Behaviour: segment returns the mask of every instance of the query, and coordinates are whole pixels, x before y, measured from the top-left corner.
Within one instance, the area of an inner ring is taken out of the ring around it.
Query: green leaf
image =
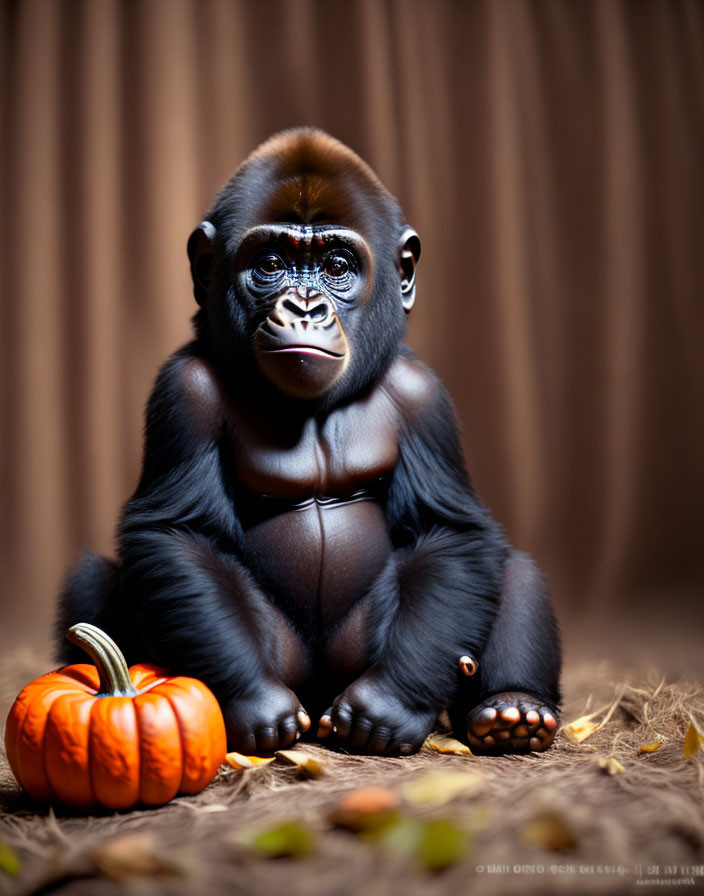
[[[311,831],[297,821],[289,821],[261,831],[254,838],[252,842],[253,847],[264,856],[271,858],[288,857],[301,858],[312,853],[315,848],[315,840]]]
[[[21,863],[19,858],[12,848],[4,842],[0,841],[0,870],[6,874],[14,877],[20,874],[21,868]]]
[[[467,854],[469,843],[469,839],[466,832],[451,822],[446,820],[427,821],[423,826],[418,847],[418,856],[424,867],[430,870],[440,870],[455,864]]]
[[[366,841],[376,843],[394,852],[407,853],[417,850],[422,831],[422,825],[417,820],[403,817],[396,812],[393,817],[387,816],[384,822],[360,832],[360,838]]]

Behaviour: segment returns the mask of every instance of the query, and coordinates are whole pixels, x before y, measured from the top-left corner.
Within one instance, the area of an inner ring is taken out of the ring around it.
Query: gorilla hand
[[[290,745],[300,737],[310,726],[310,720],[296,695],[279,681],[272,678],[254,686],[246,694],[233,699],[222,707],[228,739],[228,749],[247,754],[259,752],[272,752]]]

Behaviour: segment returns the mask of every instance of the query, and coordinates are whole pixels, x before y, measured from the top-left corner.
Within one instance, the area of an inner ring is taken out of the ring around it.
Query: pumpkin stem
[[[100,682],[100,691],[99,696],[135,696],[137,692],[132,684],[125,658],[115,642],[101,629],[88,623],[78,623],[70,628],[66,636],[69,641],[77,645],[89,655],[98,670]]]

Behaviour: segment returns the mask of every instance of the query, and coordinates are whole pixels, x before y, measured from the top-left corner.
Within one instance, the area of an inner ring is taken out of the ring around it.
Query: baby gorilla
[[[196,301],[195,338],[165,362],[148,403],[142,478],[122,514],[117,562],[86,554],[69,576],[61,598],[58,634],[80,620],[101,626],[124,646],[131,661],[150,660],[207,682],[221,702],[231,748],[247,753],[284,748],[310,729],[347,747],[381,755],[417,751],[441,712],[447,709],[456,733],[477,752],[543,750],[551,744],[558,724],[560,648],[545,582],[528,556],[513,551],[469,484],[451,401],[438,378],[403,343],[406,315],[413,307],[420,242],[396,203],[366,164],[347,147],[315,129],[295,129],[269,139],[247,159],[221,191],[188,244]],[[62,641],[61,659],[72,662],[71,647]]]

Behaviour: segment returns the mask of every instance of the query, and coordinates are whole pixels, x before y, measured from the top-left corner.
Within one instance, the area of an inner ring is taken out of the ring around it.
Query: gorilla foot
[[[326,738],[334,731],[338,742],[346,748],[358,752],[382,755],[406,755],[417,751],[433,727],[437,714],[436,710],[423,711],[409,706],[393,692],[392,685],[368,676],[363,676],[348,687],[335,701],[332,707],[321,716],[317,732],[318,738]]]
[[[310,727],[311,721],[296,695],[281,683],[276,681],[266,683],[249,694],[235,699],[222,707],[227,732],[228,750],[235,750],[246,755],[261,752],[266,753],[285,748],[299,739]]]
[[[538,698],[528,693],[520,692],[503,692],[487,698],[470,712],[467,721],[468,742],[473,752],[489,754],[500,753],[518,753],[546,750],[553,742],[558,726],[558,719],[555,713]]]

